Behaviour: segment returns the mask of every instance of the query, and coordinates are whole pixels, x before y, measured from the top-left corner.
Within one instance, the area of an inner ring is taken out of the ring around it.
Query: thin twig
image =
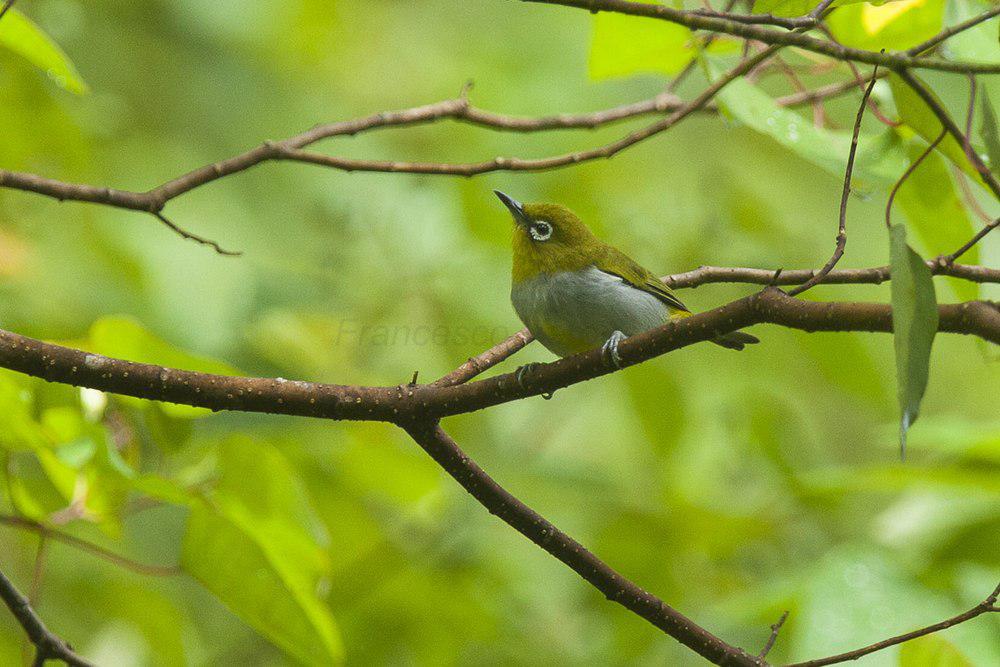
[[[163,576],[173,576],[181,573],[180,567],[175,565],[152,565],[132,560],[93,543],[27,518],[13,515],[0,515],[0,524],[6,525],[33,532],[43,538],[47,538],[58,541],[105,560],[123,568],[142,575]]]
[[[901,125],[901,121],[888,118],[881,110],[875,100],[869,97],[867,102],[869,110],[882,123],[890,127],[897,127]],[[846,64],[850,70],[856,84],[860,90],[864,91],[867,84],[859,69],[855,63],[851,61],[846,61]],[[833,43],[837,41],[833,33],[826,25],[822,23],[818,25],[819,30],[829,38]]]
[[[738,283],[783,286],[800,284],[816,275],[817,269],[782,270],[776,277],[774,270],[756,268],[703,266],[693,270],[664,277],[663,281],[672,288],[694,288],[704,284],[727,283]],[[823,281],[823,285],[842,284],[881,284],[891,279],[889,265],[862,269],[837,269],[829,272]],[[954,264],[942,266],[935,260],[927,260],[926,264],[935,275],[945,275],[980,283],[1000,283],[1000,270],[982,266]]]
[[[771,625],[771,633],[760,653],[758,654],[758,658],[763,661],[773,647],[776,641],[780,631],[789,615],[789,611],[785,610],[777,622]]]
[[[1000,218],[992,221],[986,225],[967,242],[962,246],[952,253],[938,258],[935,262],[950,266],[960,257],[979,242],[985,236],[1000,225]]]
[[[170,229],[182,237],[213,248],[217,254],[228,256],[239,256],[243,254],[242,251],[230,251],[224,249],[216,242],[187,231],[174,223],[159,212],[154,212],[151,214]]]
[[[871,80],[863,95],[855,120],[851,144],[846,167],[839,213],[838,230],[835,249],[830,258],[817,274],[801,285],[789,291],[789,296],[795,296],[804,292],[822,281],[826,276],[836,265],[844,254],[847,240],[846,224],[847,206],[851,190],[851,182],[861,125],[867,102],[876,82],[877,66]]]
[[[920,154],[918,158],[911,163],[894,185],[890,192],[885,209],[885,223],[887,228],[891,228],[891,212],[895,197],[902,186],[909,177],[920,165],[944,138],[946,134],[946,130],[942,128],[941,132],[933,142],[929,144],[925,150]]]
[[[851,651],[824,658],[795,663],[786,667],[818,667],[856,660],[868,654],[955,626],[985,613],[1000,611],[995,605],[1000,594],[1000,584],[995,590],[983,601],[968,611],[940,622],[906,633]]]
[[[459,367],[432,383],[432,386],[452,386],[465,383],[482,373],[505,360],[534,340],[532,334],[525,328],[476,356],[470,358]]]
[[[989,223],[992,219],[981,206],[975,194],[970,187],[968,174],[964,173],[957,165],[951,164],[952,172],[960,188],[964,202],[982,222]]]
[[[91,663],[75,653],[70,645],[49,630],[34,610],[26,597],[20,593],[4,573],[0,571],[0,596],[36,648],[35,665],[42,665],[48,659],[59,659],[74,667],[93,667]]]
[[[995,6],[985,12],[953,26],[947,28],[922,43],[911,48],[906,51],[907,55],[916,56],[933,48],[953,36],[971,28],[1000,14],[1000,6]]]
[[[697,66],[698,62],[698,58],[694,58],[671,80],[666,89],[667,93],[675,91]],[[702,50],[707,49],[714,41],[717,37],[713,32],[705,38],[701,46]],[[735,6],[738,0],[728,0],[724,9],[725,12],[730,12]]]

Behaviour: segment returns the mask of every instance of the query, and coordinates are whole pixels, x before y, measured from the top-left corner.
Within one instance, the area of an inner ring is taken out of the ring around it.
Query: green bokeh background
[[[975,604],[996,585],[1000,562],[1000,373],[996,350],[961,336],[939,336],[933,352],[930,383],[905,464],[898,459],[892,339],[887,335],[811,334],[764,326],[753,329],[763,343],[741,354],[702,344],[558,393],[552,401],[532,399],[445,421],[446,429],[496,480],[627,576],[734,644],[758,650],[783,609],[792,612],[771,656],[781,662],[845,650],[949,616]],[[661,274],[705,264],[796,268],[820,265],[831,251],[842,181],[753,130],[705,114],[614,158],[553,172],[492,174],[469,179],[337,172],[298,164],[268,164],[200,188],[168,204],[173,221],[246,254],[230,259],[177,237],[146,215],[0,190],[0,327],[49,340],[82,340],[101,318],[126,315],[178,349],[227,362],[244,373],[340,383],[389,384],[433,379],[520,327],[508,300],[510,223],[490,190],[570,205],[602,236]],[[0,51],[0,167],[142,191],[190,169],[324,122],[453,97],[471,79],[475,104],[516,115],[592,110],[653,95],[665,85],[658,74],[599,82],[587,78],[592,16],[581,12],[511,2],[258,0],[97,2],[25,0],[17,5],[65,48],[92,90],[74,97],[10,52]],[[699,664],[693,654],[603,597],[474,502],[400,431],[389,426],[237,414],[189,417],[111,399],[128,428],[121,454],[130,466],[196,487],[216,481],[219,445],[238,435],[286,460],[304,493],[327,569],[319,589],[341,632],[347,662],[355,664]],[[140,576],[59,543],[48,544],[37,610],[55,630],[102,665],[283,664],[291,660],[189,577]],[[627,127],[521,136],[446,123],[331,140],[318,148],[355,157],[451,160],[543,156],[618,138]],[[145,562],[176,563],[188,510],[170,504],[135,508],[125,518],[72,522],[66,530]],[[875,266],[888,262],[881,189],[851,200],[846,267]],[[974,665],[1000,665],[1000,618],[980,618],[940,636]],[[0,525],[3,570],[27,590],[38,538]],[[680,294],[696,310],[752,292],[752,286],[717,285]],[[809,298],[888,300],[889,286],[817,287]],[[0,616],[0,663],[21,661],[23,633],[5,613]],[[968,85],[963,77],[927,76],[958,110]],[[76,393],[28,383],[41,403],[80,407]],[[827,105],[833,123],[847,128],[858,100],[856,95]],[[40,477],[29,452],[10,453],[7,468]],[[552,357],[535,344],[496,370]],[[997,266],[1000,235],[983,242],[981,263]],[[899,664],[896,648],[863,664]],[[267,456],[245,474],[268,479]],[[761,83],[771,91],[788,92],[777,76]],[[924,244],[925,256],[953,250]],[[939,300],[956,300],[942,281]],[[0,383],[24,382],[4,371]]]

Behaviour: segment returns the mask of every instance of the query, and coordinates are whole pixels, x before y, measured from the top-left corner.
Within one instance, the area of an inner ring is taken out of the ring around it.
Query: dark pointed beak
[[[527,217],[524,211],[522,204],[518,201],[498,190],[494,190],[494,193],[508,209],[514,218],[515,223],[522,226],[528,223]]]

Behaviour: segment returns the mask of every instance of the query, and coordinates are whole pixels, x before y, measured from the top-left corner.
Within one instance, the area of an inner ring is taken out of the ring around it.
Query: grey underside
[[[560,340],[548,335],[545,329],[572,332],[576,338],[584,340],[588,347],[600,347],[616,330],[631,336],[663,324],[670,317],[670,309],[655,296],[626,284],[621,278],[605,273],[593,266],[581,271],[542,275],[514,286],[511,293],[512,302],[518,315],[535,337],[548,349],[563,357],[576,351]]]

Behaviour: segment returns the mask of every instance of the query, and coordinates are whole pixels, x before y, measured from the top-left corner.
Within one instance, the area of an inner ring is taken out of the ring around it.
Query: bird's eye
[[[544,220],[537,220],[532,223],[529,228],[529,231],[533,239],[537,241],[546,241],[552,236],[552,225]]]

